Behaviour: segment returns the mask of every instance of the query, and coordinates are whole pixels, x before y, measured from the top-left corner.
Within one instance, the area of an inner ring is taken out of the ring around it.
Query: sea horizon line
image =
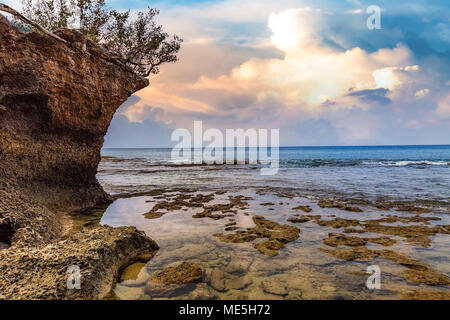
[[[363,147],[450,147],[450,144],[398,144],[400,145],[395,144],[391,144],[387,145],[379,144],[381,145],[310,145],[288,146],[279,146],[280,149],[285,148],[342,148]],[[102,149],[171,149],[174,147],[167,146],[165,147],[102,147]],[[243,148],[249,148],[248,146]],[[202,147],[207,147],[206,145]],[[270,148],[270,146],[267,147]],[[233,147],[236,148],[238,147]]]

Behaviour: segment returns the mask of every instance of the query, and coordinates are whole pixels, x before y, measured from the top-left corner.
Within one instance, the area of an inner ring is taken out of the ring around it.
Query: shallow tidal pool
[[[356,226],[353,231],[345,227],[346,222],[355,225],[360,221],[373,221],[382,226],[398,226],[421,225],[430,229],[437,225],[449,225],[447,214],[426,213],[420,216],[437,218],[419,223],[404,221],[420,215],[360,206],[364,212],[356,212],[335,208],[319,207],[316,199],[301,197],[288,197],[246,189],[238,193],[228,192],[193,192],[188,195],[176,191],[153,195],[118,199],[107,208],[99,223],[112,226],[135,226],[157,242],[161,249],[148,263],[138,263],[127,268],[111,294],[115,299],[408,299],[450,295],[450,286],[444,282],[450,275],[450,235],[438,233],[429,236],[429,245],[420,245],[393,229],[372,232],[370,222],[367,229]],[[184,261],[195,263],[202,269],[203,274],[201,282],[173,294],[147,289],[148,281],[156,274],[165,268],[178,265]],[[272,230],[255,228],[255,215],[278,226],[291,226],[299,230],[298,238],[292,241],[279,240],[284,244],[268,251],[260,250],[255,244],[266,241]],[[370,265],[378,265],[381,271],[381,289],[367,289],[366,282],[369,276],[366,271]],[[234,196],[243,200],[235,206],[226,206]],[[424,281],[421,274],[416,274],[417,265],[428,272]],[[310,207],[310,213],[294,209],[301,205]],[[158,212],[155,218],[145,218],[147,212]],[[193,201],[198,195],[210,197],[202,198],[203,203]],[[299,223],[287,221],[296,218],[306,218]],[[177,206],[175,201],[181,194],[185,195]],[[394,215],[396,221],[381,220]],[[408,269],[409,260],[417,264]],[[361,238],[365,239],[362,246],[357,243]],[[207,211],[209,215],[203,216],[199,213]],[[384,240],[371,242],[371,238]],[[392,242],[386,245],[386,239]]]

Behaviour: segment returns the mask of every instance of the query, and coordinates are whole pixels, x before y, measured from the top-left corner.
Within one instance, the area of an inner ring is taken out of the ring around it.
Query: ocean
[[[94,208],[101,218],[99,223],[114,226],[134,226],[156,241],[160,247],[156,256],[146,263],[138,263],[129,267],[117,284],[110,296],[119,299],[402,299],[448,296],[450,291],[450,145],[428,146],[280,147],[279,152],[279,172],[267,177],[260,174],[261,164],[182,164],[171,161],[171,149],[103,149],[97,176],[101,184],[116,200],[106,208]],[[202,283],[177,290],[155,286],[152,281],[162,270],[179,265],[184,261],[195,263],[204,271]],[[367,285],[367,267],[378,265],[382,274],[381,289],[371,290]]]
[[[113,194],[144,192],[156,187],[179,187],[189,185],[206,189],[219,187],[236,188],[263,186],[272,186],[297,189],[307,195],[330,195],[350,197],[389,197],[405,200],[415,200],[420,199],[450,201],[450,145],[435,145],[431,146],[361,146],[327,147],[283,147],[279,148],[280,168],[278,174],[271,176],[260,176],[261,165],[178,165],[171,162],[171,149],[102,149],[103,159],[99,167],[98,178],[107,191]]]

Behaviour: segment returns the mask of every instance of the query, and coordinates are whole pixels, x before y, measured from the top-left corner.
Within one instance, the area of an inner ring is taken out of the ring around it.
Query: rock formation
[[[55,32],[64,42],[43,34],[22,32],[10,24],[7,19],[0,15],[0,241],[1,247],[10,247],[0,251],[0,296],[7,298],[62,298],[66,297],[91,298],[101,298],[105,293],[105,285],[112,284],[120,268],[143,255],[147,257],[157,251],[157,245],[142,233],[133,228],[120,228],[112,230],[102,227],[80,233],[68,239],[64,239],[70,228],[69,211],[108,202],[110,198],[103,190],[95,177],[104,135],[117,108],[132,94],[148,85],[148,80],[137,75],[103,49],[73,30],[63,29]],[[63,267],[71,259],[87,266],[92,274],[101,275],[91,289],[82,289],[75,295],[56,289],[64,286],[67,276]],[[43,277],[43,272],[49,272],[47,292],[31,287],[21,288],[21,282],[7,277],[25,278],[25,282],[39,284],[35,278]],[[29,273],[30,265],[24,257],[28,257],[42,268]],[[44,265],[48,263],[59,268],[52,271]],[[93,247],[97,256],[92,258]]]
[[[3,298],[26,299],[96,299],[104,297],[109,293],[117,280],[117,276],[124,267],[136,261],[147,261],[157,252],[158,246],[142,232],[138,231],[133,227],[114,228],[106,226],[78,232],[66,240],[58,241],[40,247],[13,247],[8,250],[0,251],[0,291]],[[80,285],[78,290],[75,286],[76,270],[67,269],[71,266],[78,266],[80,273]],[[67,280],[75,287],[67,287]]]

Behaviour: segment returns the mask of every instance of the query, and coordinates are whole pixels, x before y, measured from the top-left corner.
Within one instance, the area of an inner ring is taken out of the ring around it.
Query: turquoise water
[[[159,187],[183,187],[190,186],[205,190],[219,186],[233,189],[245,187],[272,187],[292,188],[307,195],[329,195],[339,197],[373,198],[386,197],[405,200],[428,200],[448,202],[450,198],[450,145],[437,145],[435,146],[364,146],[324,147],[281,147],[279,152],[280,168],[277,174],[272,176],[262,176],[259,169],[263,166],[259,164],[231,165],[177,165],[170,160],[171,149],[103,149],[101,155],[105,157],[100,164],[98,178],[107,191],[116,194],[142,192]]]
[[[450,145],[419,145],[417,146],[341,146],[319,147],[280,147],[280,161],[285,164],[293,160],[302,160],[306,166],[307,161],[318,160],[334,160],[338,163],[347,160],[352,160],[359,164],[366,160],[393,161],[431,161],[438,165],[442,165],[441,161],[447,164],[450,160]],[[127,158],[131,157],[158,160],[169,160],[172,148],[140,148],[136,149],[130,148],[105,148],[101,151],[103,156],[111,156],[123,158]],[[325,162],[322,164],[334,164]]]

